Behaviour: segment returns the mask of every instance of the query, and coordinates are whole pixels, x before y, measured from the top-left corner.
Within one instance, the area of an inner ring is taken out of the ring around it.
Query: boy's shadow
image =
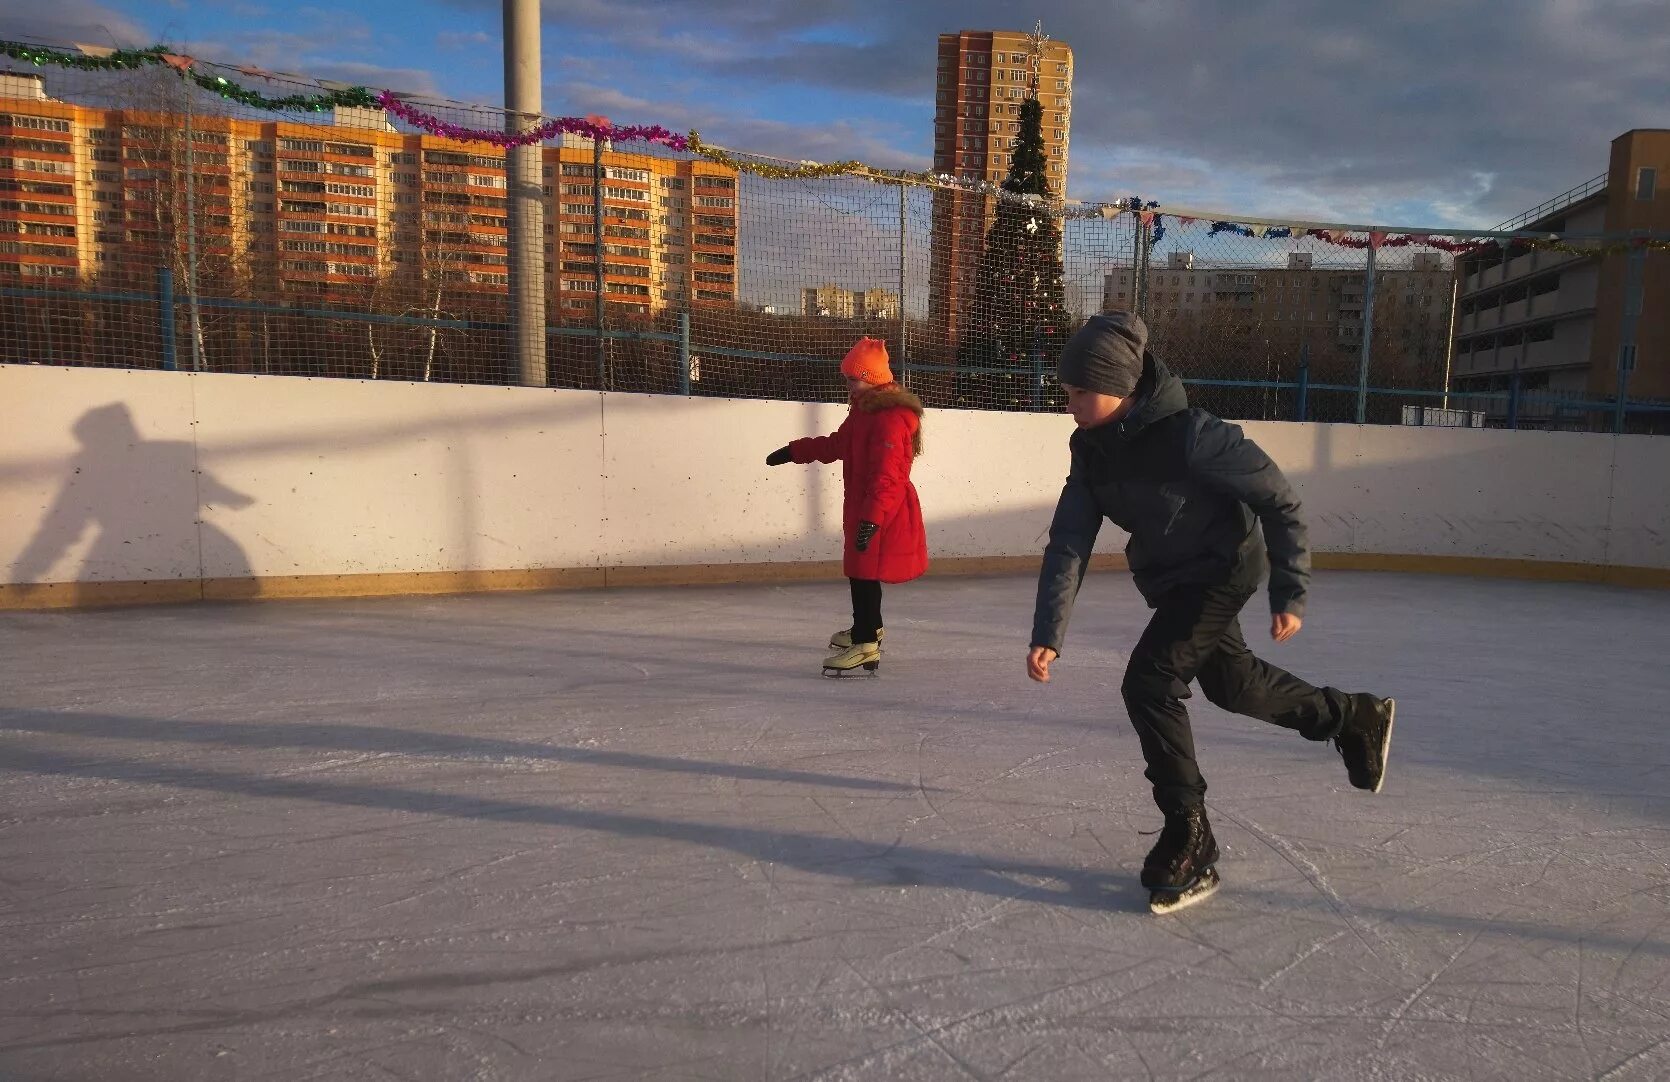
[[[97,601],[94,584],[127,581],[199,581],[206,577],[244,582],[251,597],[256,591],[248,555],[228,533],[202,516],[199,511],[246,508],[256,501],[197,468],[196,449],[189,441],[147,440],[141,435],[126,404],[114,403],[86,411],[71,429],[81,445],[52,504],[44,512],[35,533],[12,566],[8,581],[20,585],[41,583],[65,553],[80,541],[90,525],[96,532],[78,573],[53,577],[85,592],[85,600]]]

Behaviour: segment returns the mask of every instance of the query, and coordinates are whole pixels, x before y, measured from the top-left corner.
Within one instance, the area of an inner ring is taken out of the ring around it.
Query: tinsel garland
[[[196,70],[196,61],[159,44],[143,49],[96,50],[88,47],[80,53],[0,39],[0,55],[39,67],[50,65],[84,71],[120,71],[165,64],[202,89],[254,109],[289,112],[321,112],[337,107],[379,108],[430,134],[505,147],[538,144],[564,133],[577,134],[596,141],[656,143],[736,170],[774,180],[822,179],[843,176],[1039,202],[1035,197],[1016,197],[997,183],[942,172],[876,169],[856,160],[781,165],[733,153],[703,142],[694,130],[683,136],[660,126],[617,126],[600,117],[567,117],[551,119],[528,131],[514,134],[453,124],[405,103],[389,90],[378,93],[359,86],[277,96],[264,94],[221,76]],[[1226,233],[1257,239],[1297,239],[1310,237],[1335,246],[1352,249],[1428,247],[1458,255],[1474,254],[1492,246],[1534,248],[1579,255],[1614,255],[1636,250],[1670,251],[1670,239],[1640,236],[1603,244],[1573,245],[1557,236],[1457,239],[1431,234],[1390,234],[1372,229],[1365,238],[1340,229],[1242,224],[1230,221],[1212,221],[1208,236]],[[1165,216],[1158,203],[1133,196],[1110,203],[1040,208],[1060,218],[1114,218],[1131,213],[1153,228],[1151,242],[1158,243],[1166,234]],[[1172,214],[1178,225],[1189,226],[1199,219]]]
[[[339,106],[375,107],[376,97],[366,87],[352,87],[341,90],[274,96],[266,95],[222,77],[193,70],[195,62],[192,58],[173,53],[167,46],[157,45],[141,50],[115,50],[103,55],[77,55],[65,51],[0,40],[0,54],[38,66],[49,65],[87,71],[131,70],[147,66],[164,65],[171,67],[203,89],[252,108],[274,111],[299,111],[320,112]]]
[[[24,61],[38,67],[48,65],[72,68],[87,71],[126,70],[161,63],[170,50],[160,45],[141,50],[116,50],[101,56],[72,54],[58,50],[11,41],[0,40],[0,53],[13,59]]]
[[[518,133],[472,128],[445,121],[434,115],[408,105],[393,93],[386,90],[375,96],[374,103],[409,124],[431,134],[462,141],[483,142],[504,148],[540,144],[563,133],[578,134],[597,142],[645,142],[662,144],[676,151],[688,150],[695,137],[682,135],[659,126],[617,126],[600,117],[565,117],[549,119],[530,130]]]
[[[203,89],[252,108],[271,111],[308,112],[320,112],[339,107],[377,108],[377,96],[367,88],[358,86],[314,94],[295,94],[275,97],[266,95],[233,82],[223,77],[192,71],[186,74],[190,80]]]

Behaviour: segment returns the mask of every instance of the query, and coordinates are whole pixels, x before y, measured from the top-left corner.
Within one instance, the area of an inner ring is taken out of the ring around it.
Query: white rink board
[[[833,405],[363,381],[0,366],[0,582],[75,582],[807,562],[839,558],[840,465],[765,467],[765,454],[794,438],[831,432],[845,411]],[[1302,496],[1314,551],[1476,557],[1670,568],[1669,441],[1646,437],[1246,421],[1242,427],[1277,459]],[[1062,416],[930,410],[925,421],[926,454],[914,466],[934,558],[1025,556],[1040,552],[1067,464],[1068,421]],[[1118,552],[1124,536],[1109,524],[1098,543],[1101,552]]]

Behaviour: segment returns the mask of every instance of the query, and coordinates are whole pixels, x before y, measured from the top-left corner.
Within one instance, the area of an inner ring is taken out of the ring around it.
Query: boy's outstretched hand
[[[1049,682],[1050,678],[1049,668],[1051,664],[1058,656],[1057,652],[1051,648],[1040,646],[1032,646],[1029,651],[1026,663],[1028,676],[1033,680],[1039,682]]]
[[[1278,613],[1273,615],[1271,627],[1271,638],[1277,642],[1284,642],[1295,636],[1300,630],[1302,626],[1302,620],[1298,616],[1288,613]]]

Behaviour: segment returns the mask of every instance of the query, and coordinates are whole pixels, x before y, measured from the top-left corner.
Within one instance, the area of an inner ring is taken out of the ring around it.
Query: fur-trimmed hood
[[[913,458],[923,454],[923,442],[921,421],[924,414],[924,407],[918,396],[896,383],[891,383],[861,392],[851,398],[851,408],[868,413],[873,413],[892,408],[905,408],[914,413],[918,422],[912,434]]]

